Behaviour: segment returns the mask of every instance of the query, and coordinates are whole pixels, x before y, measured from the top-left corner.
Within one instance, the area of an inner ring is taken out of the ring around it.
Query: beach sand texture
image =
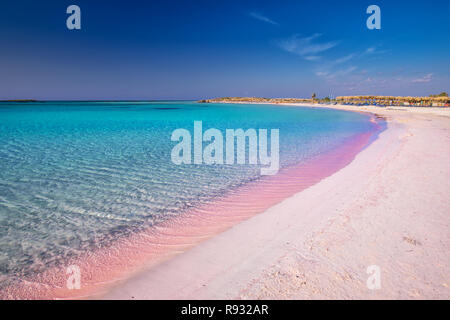
[[[450,198],[447,193],[450,188],[450,109],[352,107],[346,106],[332,106],[349,110],[373,112],[389,119],[388,127],[374,143],[357,155],[352,163],[326,179],[270,208],[263,213],[243,222],[178,256],[138,275],[103,296],[107,299],[353,299],[450,299],[450,253],[449,228]],[[366,270],[369,265],[379,265],[381,273],[381,289],[369,290],[366,283],[368,276]]]

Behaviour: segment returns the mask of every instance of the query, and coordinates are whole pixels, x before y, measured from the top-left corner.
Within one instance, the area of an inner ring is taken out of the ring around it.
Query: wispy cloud
[[[422,77],[413,79],[413,80],[410,81],[413,83],[427,83],[432,81],[433,75],[434,74],[430,73]]]
[[[320,56],[306,56],[303,58],[309,61],[315,61],[320,59]]]
[[[368,48],[360,55],[362,56],[366,55],[381,54],[387,53],[390,50],[381,50],[380,51],[379,46],[372,46]]]
[[[354,54],[350,54],[343,57],[335,60],[334,62],[335,64],[339,64],[347,62],[356,57],[356,54],[352,53]]]
[[[365,53],[367,54],[371,54],[375,52],[376,48],[377,47],[370,47],[366,49]]]
[[[326,77],[330,75],[330,72],[326,71],[320,71],[316,72],[316,75],[322,77]]]
[[[358,68],[355,66],[351,66],[349,67],[344,69],[340,69],[335,71],[319,71],[315,73],[317,76],[325,78],[327,80],[331,80],[340,77],[348,75],[354,72]]]
[[[370,55],[371,56],[382,54],[389,51],[387,50],[380,50],[378,46],[371,46],[365,50],[357,52],[350,53],[344,56],[342,56],[333,60],[324,61],[321,65],[319,69],[315,72],[316,76],[323,78],[328,81],[347,76],[354,78],[358,76],[355,72],[357,69],[359,75],[363,75],[367,73],[367,70],[360,70],[358,66],[355,66],[355,63],[365,57]],[[370,77],[369,79],[368,83],[372,80]],[[359,80],[362,81],[363,79]]]
[[[341,64],[349,61],[355,59],[361,58],[367,55],[375,55],[382,54],[388,52],[388,50],[379,50],[377,46],[372,46],[361,52],[355,52],[335,60],[332,64]]]
[[[316,55],[328,50],[338,45],[339,41],[323,42],[314,41],[322,35],[317,33],[309,37],[301,38],[297,35],[294,35],[289,38],[280,40],[277,41],[277,45],[281,48],[286,51],[300,56],[307,60],[311,61],[320,59],[320,56]]]
[[[249,16],[257,20],[274,25],[279,25],[278,23],[265,16],[260,13],[256,12],[251,12],[250,11]]]

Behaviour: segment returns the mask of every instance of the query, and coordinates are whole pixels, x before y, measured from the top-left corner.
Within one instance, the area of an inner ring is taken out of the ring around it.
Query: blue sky
[[[0,99],[28,98],[41,99],[134,99],[194,99],[225,96],[308,97],[314,92],[320,96],[370,94],[395,95],[427,95],[450,90],[450,29],[447,16],[450,11],[450,0],[409,1],[381,0],[337,1],[218,1],[204,0],[188,1],[111,1],[107,0],[35,1],[14,0],[0,4]],[[66,7],[76,3],[81,9],[81,30],[67,30],[66,25]],[[381,30],[368,30],[366,8],[374,3],[381,8]]]

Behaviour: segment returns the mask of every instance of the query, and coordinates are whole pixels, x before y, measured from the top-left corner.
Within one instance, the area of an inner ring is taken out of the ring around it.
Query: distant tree
[[[448,97],[448,94],[445,92],[441,92],[440,94],[436,94],[436,95],[431,94],[430,97]]]
[[[323,100],[326,102],[330,102],[330,98],[329,97],[325,97]]]
[[[314,93],[313,92],[312,97],[313,100],[316,99],[316,94]]]

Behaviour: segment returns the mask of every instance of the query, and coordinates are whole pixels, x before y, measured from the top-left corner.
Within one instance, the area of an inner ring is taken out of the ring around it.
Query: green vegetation
[[[443,96],[417,97],[388,96],[373,96],[368,95],[364,96],[340,96],[335,99],[340,103],[357,105],[364,104],[372,105],[373,104],[379,105],[408,106],[448,106],[450,102],[450,99],[447,95]]]
[[[449,106],[450,100],[446,92],[442,92],[441,94],[428,97],[411,97],[389,96],[342,96],[332,99],[330,97],[318,98],[316,94],[312,95],[311,99],[295,98],[269,98],[247,97],[229,97],[210,99],[204,99],[197,102],[202,103],[259,103],[282,104],[302,103],[313,104],[335,104],[339,103],[355,105],[361,105],[404,106],[433,106],[442,107]]]
[[[431,93],[430,97],[448,97],[448,94],[445,92],[441,92],[440,94],[432,95]]]

